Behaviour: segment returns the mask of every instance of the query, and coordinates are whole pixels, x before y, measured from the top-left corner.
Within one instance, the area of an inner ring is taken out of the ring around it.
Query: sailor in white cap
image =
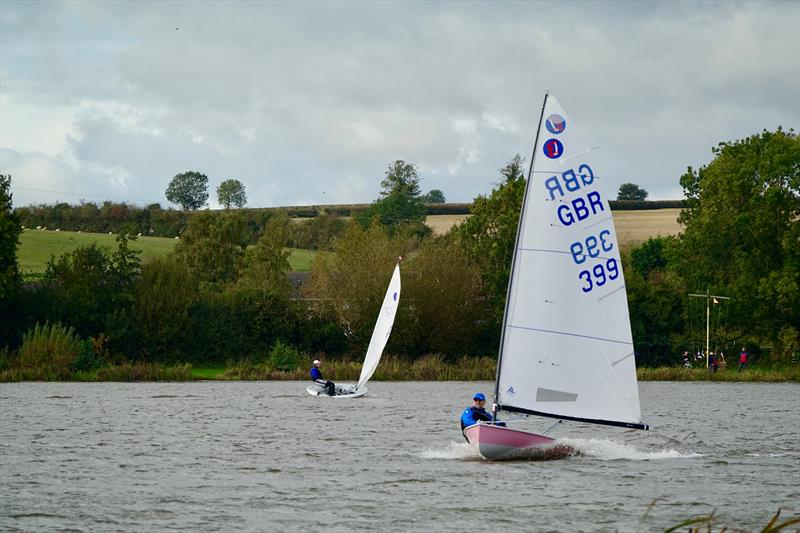
[[[319,384],[325,387],[328,395],[333,396],[335,395],[335,385],[333,382],[325,380],[321,371],[319,367],[320,367],[321,362],[315,359],[313,362],[313,366],[310,370],[310,374],[311,378],[314,382]]]

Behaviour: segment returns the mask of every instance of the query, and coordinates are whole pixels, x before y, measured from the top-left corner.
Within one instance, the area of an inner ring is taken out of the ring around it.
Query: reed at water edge
[[[371,381],[491,381],[495,380],[496,362],[495,357],[463,357],[451,362],[438,355],[426,355],[413,361],[394,356],[383,357]],[[680,367],[638,368],[637,373],[639,381],[715,381],[738,382],[800,382],[800,365],[795,364],[785,368],[771,369],[749,367],[741,372],[734,369],[719,370],[715,372],[700,368],[689,369]],[[227,370],[211,379],[250,380],[309,380],[308,367],[285,371],[273,369],[266,364],[242,362],[229,365]],[[355,381],[359,378],[362,360],[325,359],[318,357],[323,361],[322,370],[324,375],[335,381]]]
[[[637,368],[637,376],[639,381],[708,381],[731,382],[800,382],[800,365],[794,364],[781,368],[748,367],[740,372],[735,367],[715,372],[704,368],[665,367],[653,368]]]
[[[496,361],[493,357],[463,357],[450,364],[443,357],[436,355],[427,355],[412,361],[393,356],[387,356],[382,359],[371,380],[376,381],[490,381],[494,380]],[[286,371],[272,369],[267,365],[242,362],[230,367],[215,379],[290,380],[309,380],[309,367]],[[323,361],[321,369],[324,375],[336,381],[358,381],[363,360],[319,359]]]
[[[249,361],[231,362],[224,366],[206,367],[201,365],[130,362],[117,365],[108,365],[92,370],[61,373],[54,373],[48,368],[28,368],[17,365],[0,364],[0,382],[35,381],[174,381],[213,380],[308,380],[311,361],[315,358],[322,359],[322,373],[334,381],[353,382],[357,380],[361,371],[362,359],[337,359],[318,356],[307,356],[308,362],[292,370],[280,370],[271,366],[267,360],[257,363]],[[462,357],[450,362],[440,355],[426,355],[414,360],[388,355],[381,360],[371,381],[491,381],[495,380],[496,357]],[[739,373],[736,367],[714,372],[701,368],[664,367],[656,368],[638,368],[637,373],[639,381],[702,381],[725,382],[800,382],[800,365],[792,364],[782,368],[749,367]]]

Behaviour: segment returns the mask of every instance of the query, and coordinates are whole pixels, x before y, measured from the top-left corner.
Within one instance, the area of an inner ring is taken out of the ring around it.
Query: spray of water
[[[642,451],[629,444],[624,444],[604,439],[589,439],[561,438],[550,446],[529,450],[522,450],[509,459],[524,460],[542,460],[563,459],[571,457],[588,457],[604,461],[623,460],[637,461],[681,459],[701,457],[698,453],[682,453],[673,449],[664,449],[656,451]],[[425,459],[462,460],[481,460],[481,455],[476,448],[465,442],[451,442],[444,448],[427,450],[421,453],[421,458]]]

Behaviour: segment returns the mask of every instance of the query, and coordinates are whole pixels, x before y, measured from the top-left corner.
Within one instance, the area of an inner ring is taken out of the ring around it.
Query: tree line
[[[85,247],[51,260],[41,283],[21,283],[16,266],[16,241],[21,227],[19,213],[11,208],[10,177],[2,177],[0,260],[0,345],[10,361],[21,347],[23,333],[46,322],[72,326],[81,337],[92,340],[98,358],[110,361],[215,362],[262,358],[278,345],[334,357],[360,357],[366,346],[394,263],[402,256],[403,296],[387,351],[410,358],[436,353],[447,359],[497,353],[510,261],[524,189],[524,159],[516,155],[499,172],[499,182],[489,195],[476,197],[471,207],[472,216],[445,235],[436,237],[424,223],[426,212],[417,166],[398,159],[385,170],[380,197],[349,221],[333,216],[315,218],[308,236],[324,233],[328,253],[318,255],[300,294],[294,293],[287,277],[288,263],[285,249],[294,226],[284,214],[269,213],[256,231],[243,210],[202,211],[189,216],[174,254],[143,264],[129,244],[133,236],[119,235],[116,251]],[[715,146],[712,163],[679,177],[687,205],[679,218],[684,230],[679,236],[653,239],[622,253],[637,362],[641,367],[679,364],[678,354],[692,347],[690,292],[710,291],[732,297],[727,325],[718,342],[727,350],[745,344],[758,361],[785,365],[797,351],[800,322],[800,141],[794,132],[777,129]]]

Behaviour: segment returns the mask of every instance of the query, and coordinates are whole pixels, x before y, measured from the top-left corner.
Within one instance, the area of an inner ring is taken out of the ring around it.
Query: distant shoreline
[[[202,381],[308,381],[308,370],[304,368],[286,371],[268,368],[265,364],[242,362],[226,367],[184,364],[128,363],[121,365],[110,365],[91,372],[76,372],[69,377],[38,374],[34,371],[16,368],[11,368],[0,371],[0,383],[34,381],[109,382]],[[391,357],[380,365],[371,381],[376,382],[427,381],[494,381],[495,363],[492,357],[463,358],[455,363],[448,363],[435,356],[426,356],[414,361],[406,361]],[[714,372],[702,368],[664,367],[637,369],[638,381],[678,381],[747,383],[800,383],[800,365],[792,364],[782,368],[749,367],[739,373],[736,366]],[[334,381],[347,382],[357,381],[362,362],[331,359],[322,365],[325,375]]]

